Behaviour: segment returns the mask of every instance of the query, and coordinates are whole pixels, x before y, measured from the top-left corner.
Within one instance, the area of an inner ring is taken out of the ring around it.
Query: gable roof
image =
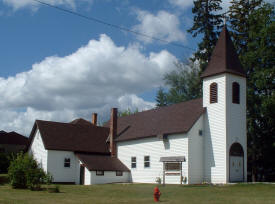
[[[172,134],[179,133],[187,133],[205,110],[202,105],[202,98],[198,98],[200,99],[196,99],[172,105],[149,110],[141,112],[128,116],[118,117],[118,128],[117,137],[114,141],[122,141],[138,139],[157,136],[158,135]],[[108,126],[109,122],[105,125]]]
[[[129,171],[129,170],[118,158],[109,156],[110,155],[96,155],[86,154],[76,153],[76,155],[82,163],[84,163],[87,168],[91,171],[94,170],[113,171]]]
[[[32,131],[30,137],[31,142],[35,135],[37,129],[39,129],[45,148],[49,150],[56,150],[85,152],[96,153],[110,154],[108,147],[106,143],[106,140],[109,134],[109,128],[100,127],[93,125],[87,121],[83,124],[83,119],[77,121],[82,121],[81,123],[66,123],[36,120]]]
[[[216,45],[214,49],[210,60],[207,67],[203,73],[202,73],[201,77],[206,77],[215,75],[223,73],[229,73],[237,75],[244,77],[246,77],[246,73],[242,67],[238,57],[235,50],[234,46],[231,40],[230,35],[227,30],[226,26],[225,25],[222,31],[219,36],[219,38]]]
[[[5,144],[22,145],[27,145],[28,143],[28,138],[13,131],[8,133],[4,131],[0,131],[0,144]]]

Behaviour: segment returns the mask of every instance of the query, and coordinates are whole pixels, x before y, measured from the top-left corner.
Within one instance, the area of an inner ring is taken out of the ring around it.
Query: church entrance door
[[[233,143],[230,149],[229,166],[229,176],[230,182],[243,182],[244,180],[244,154],[242,146],[238,143]]]

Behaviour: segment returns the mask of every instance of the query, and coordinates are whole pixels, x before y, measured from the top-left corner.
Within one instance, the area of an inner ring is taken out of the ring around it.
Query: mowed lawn
[[[112,203],[116,204],[123,203],[139,204],[148,203],[154,203],[153,198],[153,190],[156,185],[150,184],[111,184],[87,186],[73,185],[60,185],[61,193],[50,193],[45,190],[43,191],[36,191],[13,189],[7,184],[0,184],[0,204],[27,204],[31,203],[40,204],[50,204],[77,203],[81,204],[108,203]],[[239,203],[256,204],[260,203],[271,204],[275,203],[275,184],[237,184],[235,185],[212,186],[210,185],[191,185],[187,186],[173,185],[159,186],[161,192],[163,192],[159,203],[184,203],[193,204],[224,203],[222,204],[231,203],[238,204]]]

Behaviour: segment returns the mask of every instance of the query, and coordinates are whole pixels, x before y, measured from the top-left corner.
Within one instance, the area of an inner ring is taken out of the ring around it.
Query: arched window
[[[244,156],[244,152],[242,147],[240,143],[235,142],[235,143],[232,144],[230,148],[229,154],[231,155],[229,156],[242,156],[242,157]]]
[[[218,101],[218,89],[217,91],[218,87],[217,83],[213,82],[215,83],[211,83],[210,88],[210,103],[217,103]]]
[[[237,82],[233,82],[232,85],[232,103],[239,104],[240,102],[240,86]]]

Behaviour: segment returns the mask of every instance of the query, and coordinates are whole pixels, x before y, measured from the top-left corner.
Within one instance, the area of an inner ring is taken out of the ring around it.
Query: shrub
[[[44,179],[44,183],[48,185],[50,185],[53,181],[53,176],[48,172],[45,177]]]
[[[29,169],[26,173],[27,187],[28,187],[32,190],[37,190],[41,189],[41,184],[42,184],[44,180],[43,180],[45,176],[45,174],[43,170],[44,169],[39,168],[35,168],[33,169]]]
[[[8,169],[8,174],[10,182],[13,188],[29,188],[32,190],[39,190],[46,177],[46,175],[42,168],[39,167],[37,163],[33,158],[33,157],[27,154],[19,153],[16,158],[12,161]]]

